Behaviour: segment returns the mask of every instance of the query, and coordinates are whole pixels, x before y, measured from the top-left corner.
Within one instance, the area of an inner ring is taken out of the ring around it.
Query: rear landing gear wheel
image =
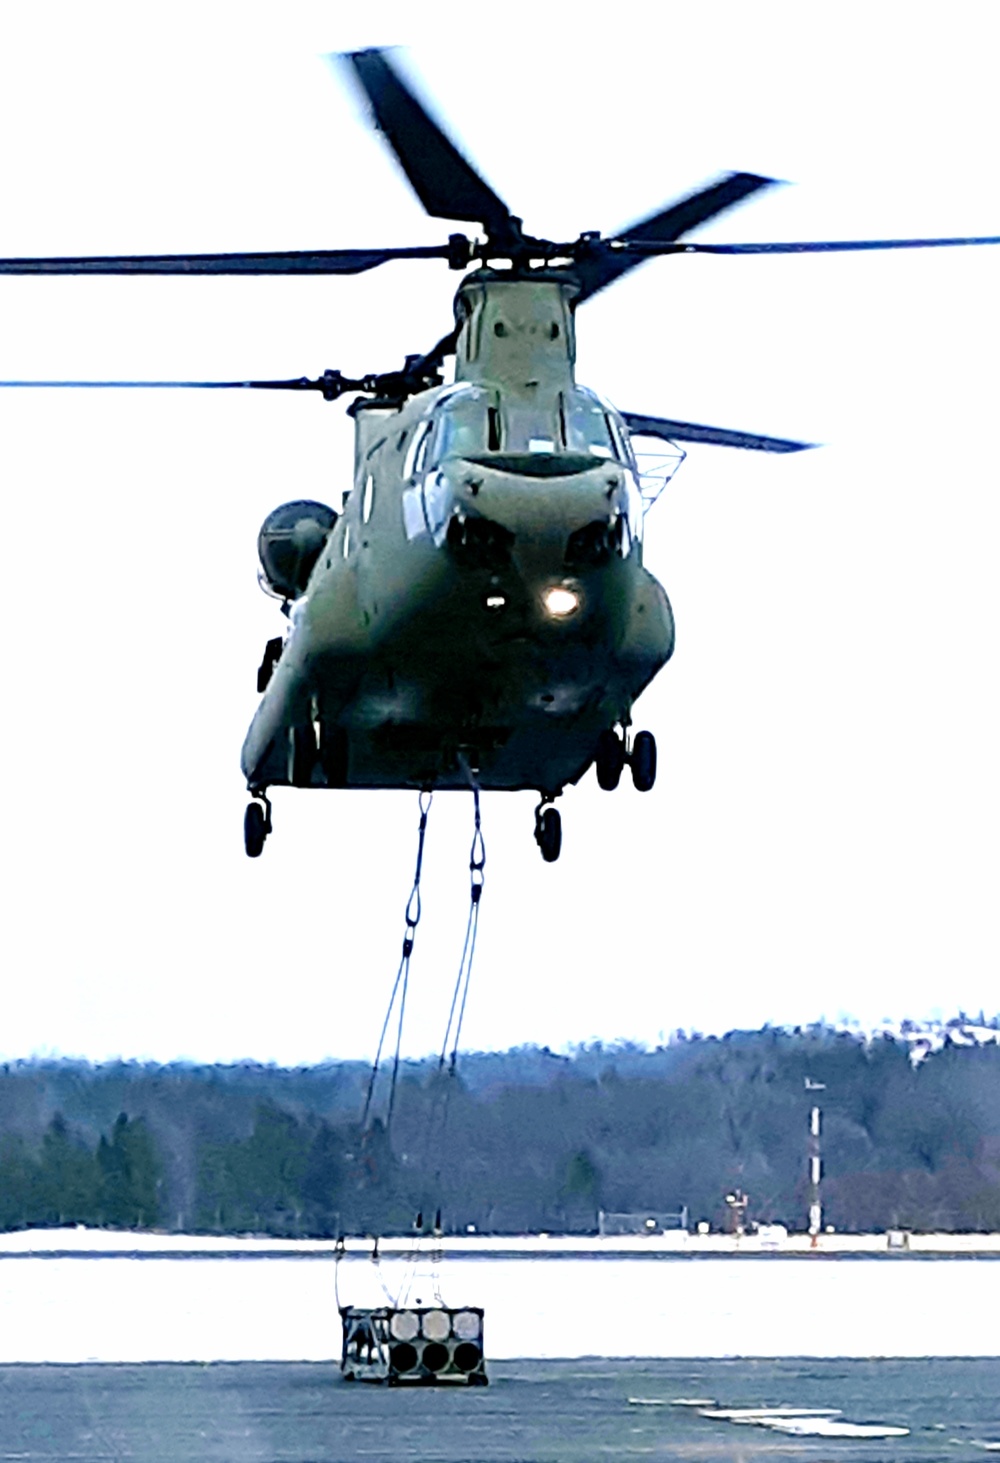
[[[244,819],[244,830],[245,850],[248,857],[255,858],[260,857],[269,829],[269,820],[263,805],[257,801],[252,801],[247,806]]]
[[[641,731],[635,737],[629,757],[630,768],[634,787],[641,792],[646,792],[652,789],[655,782],[657,766],[657,751],[654,735],[647,731]]]
[[[535,839],[538,844],[544,861],[551,863],[558,859],[561,849],[561,818],[558,810],[551,806],[538,809],[536,816]]]
[[[595,756],[595,766],[598,783],[603,790],[610,791],[615,790],[619,784],[626,758],[625,746],[622,740],[614,730],[605,730],[600,733]]]

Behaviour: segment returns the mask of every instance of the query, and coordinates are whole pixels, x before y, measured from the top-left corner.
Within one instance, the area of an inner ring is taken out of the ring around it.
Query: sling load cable
[[[469,860],[470,882],[470,903],[463,949],[438,1065],[439,1072],[443,1071],[449,1038],[453,1028],[453,1040],[445,1082],[439,1144],[439,1153],[443,1153],[452,1090],[456,1081],[460,1037],[470,985],[477,939],[480,906],[485,880],[485,844],[481,825],[480,792],[478,782],[467,764],[465,770],[471,785],[474,803],[474,831]],[[443,1306],[438,1271],[435,1271],[435,1299]],[[438,1236],[442,1234],[441,1211],[437,1211],[435,1231]],[[439,1196],[442,1188],[440,1162],[435,1178]],[[438,1264],[443,1257],[439,1249]]]
[[[474,773],[462,757],[462,763],[472,789],[474,802],[474,833],[470,854],[470,906],[462,954],[438,1065],[439,1072],[443,1068],[450,1034],[454,1023],[454,1040],[449,1062],[449,1075],[454,1073],[457,1065],[458,1047],[471,976],[476,944],[480,903],[484,884],[485,848],[481,825],[480,789]],[[457,1022],[455,1019],[456,1002],[458,1006]]]
[[[334,1285],[335,1305],[339,1315],[342,1309],[340,1298],[339,1275],[340,1265],[346,1253],[346,1237],[341,1233],[336,1240],[334,1254]],[[370,1259],[375,1268],[376,1276],[389,1305],[394,1305],[394,1298],[386,1285],[381,1273],[378,1241],[376,1237]]]
[[[421,917],[421,903],[420,884],[428,815],[433,799],[433,792],[421,791],[418,801],[420,812],[417,854],[414,881],[405,911],[405,931],[400,962],[392,989],[368,1085],[361,1126],[363,1132],[368,1124],[381,1055],[397,994],[402,984],[395,1048],[385,1128],[388,1135],[393,1114],[411,956],[414,946],[416,930]]]
[[[339,1276],[340,1265],[346,1253],[346,1237],[341,1233],[336,1240],[334,1255],[334,1284],[335,1304],[338,1314],[343,1310],[340,1299]],[[380,1257],[377,1236],[374,1241],[372,1253],[370,1258],[375,1270],[376,1277],[390,1308],[395,1306],[395,1299],[386,1284],[381,1271]]]
[[[422,790],[418,796],[419,818],[417,854],[413,885],[405,909],[405,928],[400,962],[392,988],[369,1080],[361,1123],[362,1141],[368,1128],[381,1056],[397,996],[400,997],[394,1056],[384,1131],[388,1144],[394,1109],[410,963],[414,947],[416,930],[422,913],[420,886],[428,817],[433,798],[432,791]],[[377,1236],[371,1257],[379,1283],[390,1308],[397,1308],[398,1298],[389,1289],[382,1274]]]
[[[439,1093],[435,1095],[427,1127],[425,1168],[429,1161],[432,1142],[440,1153],[446,1131],[452,1086],[456,1078],[460,1035],[468,994],[476,945],[480,904],[484,885],[485,847],[481,824],[480,789],[474,773],[462,757],[462,764],[474,795],[474,832],[470,853],[470,906],[462,952],[437,1069],[439,1077],[447,1065],[443,1098],[438,1109]],[[440,1290],[439,1267],[443,1258],[442,1247],[438,1244],[432,1249],[432,1281],[437,1304],[444,1305]],[[432,1234],[439,1241],[442,1234],[441,1208],[437,1206]],[[440,1159],[434,1177],[436,1196],[440,1202],[442,1172]],[[413,1278],[412,1274],[404,1294],[409,1294]],[[423,1216],[418,1214],[416,1223],[419,1228]],[[449,1040],[453,1040],[450,1057],[448,1052]]]

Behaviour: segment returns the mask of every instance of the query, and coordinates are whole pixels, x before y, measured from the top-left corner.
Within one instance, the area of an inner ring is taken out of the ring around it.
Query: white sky
[[[823,450],[787,459],[696,448],[648,523],[647,563],[670,593],[679,626],[676,656],[639,704],[637,724],[657,733],[662,769],[654,792],[601,794],[591,774],[563,799],[564,856],[545,867],[532,840],[532,795],[486,797],[487,882],[465,1045],[657,1037],[675,1028],[997,1010],[998,483],[995,434],[998,250],[839,257],[681,258],[650,263],[581,310],[579,377],[624,408],[822,441]],[[401,61],[493,186],[537,234],[613,231],[730,168],[792,180],[700,233],[721,240],[1000,233],[993,5],[763,4],[617,8],[588,28],[584,10],[393,5],[44,7],[44,20],[0,20],[0,252],[7,254],[335,247],[442,241],[450,227],[429,220],[323,54],[367,44],[401,44]],[[341,408],[291,394],[5,393],[0,401],[0,459],[5,487],[4,1000],[0,1053],[302,1062],[372,1053],[397,960],[417,830],[415,794],[275,792],[275,834],[259,862],[243,856],[240,756],[262,644],[282,623],[256,585],[256,533],[269,508],[300,495],[336,502],[350,478],[351,432]],[[388,369],[447,330],[456,278],[437,262],[390,265],[354,280],[0,280],[0,376],[275,376]],[[421,1054],[439,1045],[464,930],[471,799],[442,794],[433,806],[406,1047]]]

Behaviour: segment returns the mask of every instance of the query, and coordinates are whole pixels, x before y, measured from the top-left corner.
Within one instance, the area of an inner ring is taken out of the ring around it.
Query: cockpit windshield
[[[520,458],[532,456],[557,457],[564,454],[613,461],[631,469],[635,467],[626,438],[612,409],[591,391],[577,386],[546,402],[535,403],[517,394],[508,394],[469,384],[457,384],[437,400],[427,426],[433,429],[424,467],[435,468],[449,458],[477,458],[487,453]]]

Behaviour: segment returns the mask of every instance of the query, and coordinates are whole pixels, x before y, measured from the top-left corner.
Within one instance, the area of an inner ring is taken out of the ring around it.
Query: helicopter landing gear
[[[535,824],[534,837],[539,846],[544,861],[551,863],[559,858],[562,838],[560,813],[544,799],[535,810]]]
[[[260,857],[266,838],[272,832],[271,803],[263,791],[254,792],[254,800],[249,803],[246,809],[244,819],[244,834],[245,850],[248,857],[255,858]]]
[[[623,739],[612,729],[601,731],[598,741],[595,759],[595,768],[599,785],[603,790],[610,791],[615,790],[619,783],[626,759],[626,751]]]
[[[280,636],[267,641],[263,655],[262,661],[257,671],[257,690],[260,695],[266,690],[282,652],[284,642]]]
[[[302,726],[293,726],[289,732],[289,782],[296,787],[310,786],[312,779],[312,773],[317,761],[318,751],[315,729],[311,721]]]
[[[651,790],[655,782],[657,766],[657,752],[655,739],[652,733],[641,730],[635,737],[628,757],[633,783],[637,791],[644,792]]]
[[[341,728],[321,723],[319,729],[319,761],[328,787],[346,787],[348,779],[348,742],[347,733]]]

